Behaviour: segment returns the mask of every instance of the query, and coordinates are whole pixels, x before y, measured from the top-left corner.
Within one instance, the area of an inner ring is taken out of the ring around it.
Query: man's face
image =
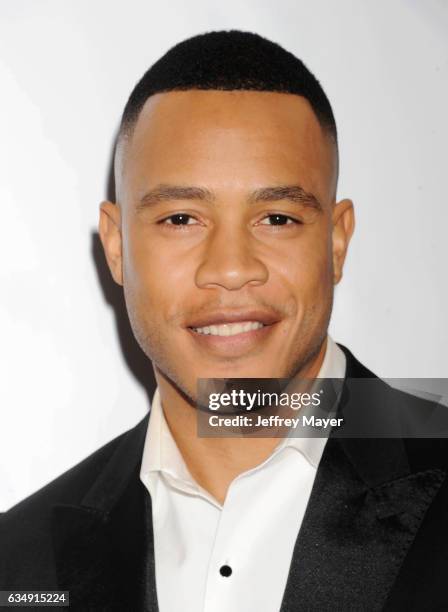
[[[141,347],[152,360],[157,371],[194,399],[198,377],[286,377],[305,370],[321,349],[330,317],[334,283],[339,280],[351,228],[351,203],[334,204],[337,176],[335,147],[321,127],[307,101],[299,96],[264,92],[185,91],[154,95],[146,102],[129,141],[120,146],[116,168],[118,205],[104,204],[100,231],[114,278],[123,285],[132,327]]]

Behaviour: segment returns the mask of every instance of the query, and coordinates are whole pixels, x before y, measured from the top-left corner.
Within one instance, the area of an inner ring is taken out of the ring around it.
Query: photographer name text
[[[245,415],[239,415],[230,417],[226,417],[215,415],[211,415],[208,420],[211,427],[286,427],[290,428],[307,427],[315,427],[321,429],[326,429],[332,427],[341,427],[345,419],[333,417],[323,418],[312,415],[305,415],[297,417],[282,417],[278,415],[263,416],[259,415],[256,417]]]

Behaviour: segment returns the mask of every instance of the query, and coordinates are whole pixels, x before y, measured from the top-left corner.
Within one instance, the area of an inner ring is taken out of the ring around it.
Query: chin
[[[282,377],[279,367],[272,364],[270,365],[265,363],[253,364],[248,365],[243,363],[239,364],[226,363],[215,367],[206,366],[201,369],[197,369],[197,378],[273,378]],[[282,372],[287,371],[282,368]]]

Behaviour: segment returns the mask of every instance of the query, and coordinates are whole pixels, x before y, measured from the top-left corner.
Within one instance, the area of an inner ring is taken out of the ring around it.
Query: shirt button
[[[220,573],[223,577],[227,577],[231,576],[232,572],[232,568],[231,567],[227,565],[224,565],[220,567]]]

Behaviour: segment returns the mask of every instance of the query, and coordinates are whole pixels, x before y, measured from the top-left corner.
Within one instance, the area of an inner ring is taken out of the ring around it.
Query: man
[[[385,439],[201,437],[197,436],[197,379],[202,378],[367,378],[375,376],[327,335],[335,285],[340,281],[354,222],[352,201],[336,199],[338,158],[336,126],[330,104],[318,81],[296,57],[257,35],[239,32],[215,32],[190,39],[174,47],[145,74],[129,98],[122,119],[115,158],[116,202],[102,203],[99,231],[113,279],[122,286],[134,335],[153,364],[158,387],[148,418],[6,513],[1,520],[1,589],[69,590],[73,610],[249,611],[446,609],[448,601],[444,580],[448,558],[446,460],[445,441]],[[381,383],[380,407],[416,403]],[[368,394],[356,399],[357,412],[369,410]]]

